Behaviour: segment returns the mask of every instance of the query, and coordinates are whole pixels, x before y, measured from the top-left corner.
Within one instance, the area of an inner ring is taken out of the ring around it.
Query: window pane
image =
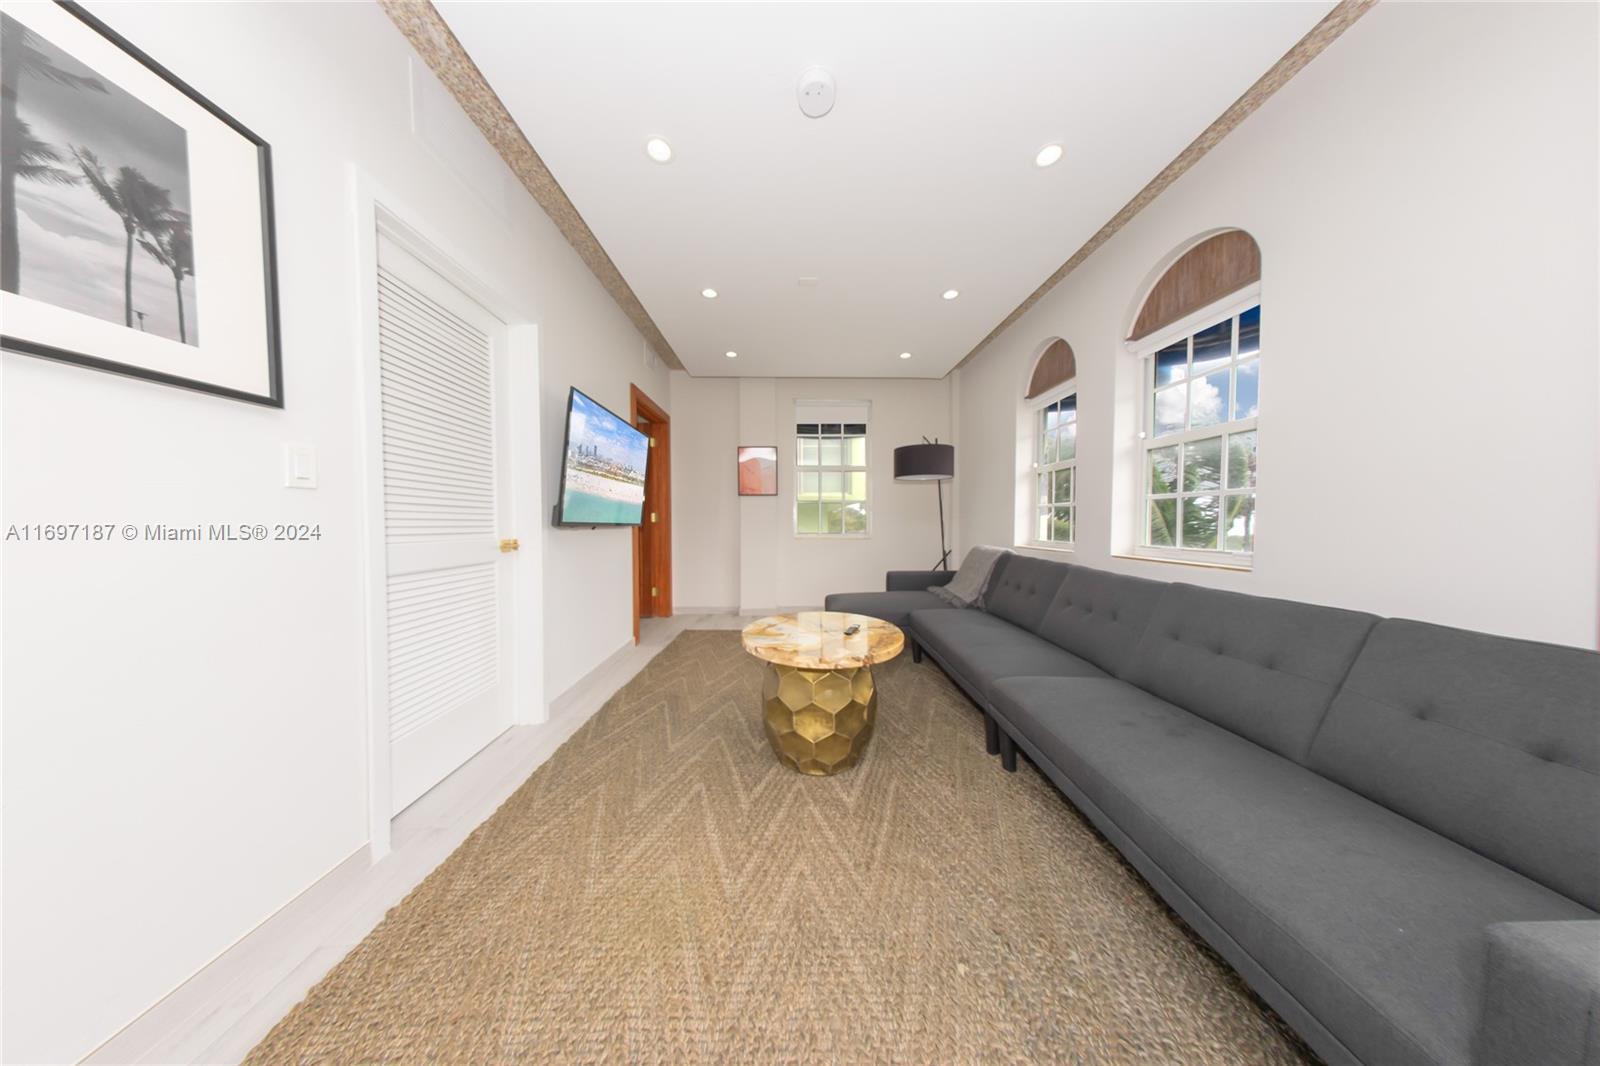
[[[1060,427],[1057,431],[1058,436],[1057,457],[1058,461],[1070,460],[1075,458],[1075,447],[1077,428],[1075,421]]]
[[[1231,434],[1228,439],[1228,466],[1227,487],[1231,489],[1244,488],[1253,488],[1256,484],[1257,446],[1257,433],[1253,432]]]
[[[1154,413],[1154,435],[1159,436],[1185,429],[1185,416],[1186,386],[1180,385],[1155,392]]]
[[[867,529],[866,506],[863,502],[852,502],[845,505],[843,512],[844,532],[851,533],[864,533]]]
[[[812,502],[802,502],[797,504],[796,517],[796,531],[802,533],[816,533],[821,531],[819,520],[819,508],[817,504]]]
[[[1043,429],[1047,432],[1055,427],[1059,424],[1059,408],[1057,403],[1052,403],[1045,408],[1041,414],[1043,421]]]
[[[798,442],[798,466],[816,466],[818,461],[818,441],[814,438],[800,438]]]
[[[1193,428],[1217,424],[1228,420],[1228,398],[1230,370],[1224,369],[1206,377],[1190,379],[1190,427]]]
[[[1195,334],[1191,375],[1197,375],[1226,363],[1232,357],[1232,343],[1233,321],[1231,318]]]
[[[839,466],[843,464],[843,448],[842,441],[838,438],[823,438],[820,442],[820,463],[824,466]]]
[[[1044,508],[1039,514],[1037,519],[1036,540],[1045,541],[1050,539],[1052,524],[1053,511],[1049,508]]]
[[[1222,437],[1216,437],[1189,443],[1184,446],[1184,466],[1183,489],[1186,493],[1220,488],[1222,483]]]
[[[825,423],[819,425],[819,433],[825,436],[829,435],[838,436],[842,433],[842,424],[834,423]]]
[[[1240,316],[1238,350],[1240,357],[1259,351],[1260,311],[1260,306],[1258,305],[1245,311]]]
[[[1255,495],[1227,495],[1225,499],[1224,545],[1227,551],[1253,551],[1253,544],[1255,528]]]
[[[1179,460],[1179,446],[1173,445],[1168,447],[1152,449],[1149,453],[1151,467],[1150,472],[1149,491],[1153,494],[1175,493],[1178,488]]]
[[[866,466],[866,438],[861,436],[847,438],[847,465],[856,466]]]
[[[1058,405],[1060,410],[1059,421],[1063,424],[1076,420],[1076,397],[1074,393],[1059,400]]]
[[[797,435],[804,436],[815,436],[818,432],[818,428],[817,424],[797,424],[796,429]]]
[[[1053,512],[1050,540],[1061,542],[1072,542],[1072,509],[1068,507],[1056,507]]]
[[[1176,527],[1177,499],[1151,500],[1149,506],[1148,543],[1153,546],[1174,546],[1176,542]]]
[[[1037,483],[1036,504],[1050,504],[1052,473],[1047,471],[1037,475],[1036,481]]]
[[[846,436],[865,436],[867,431],[865,424],[843,424],[843,431]]]
[[[797,499],[802,500],[817,500],[819,491],[819,473],[802,471],[798,474]]]
[[[843,518],[844,504],[840,502],[824,502],[822,506],[823,516],[823,531],[829,533],[843,533]]]
[[[1073,472],[1070,468],[1054,471],[1054,491],[1053,502],[1057,504],[1066,504],[1072,502],[1073,478]]]
[[[1057,434],[1055,430],[1050,430],[1045,434],[1041,456],[1041,462],[1048,465],[1057,461]]]
[[[1180,547],[1198,549],[1215,549],[1218,545],[1218,536],[1220,501],[1217,496],[1208,495],[1182,498],[1182,531]]]
[[[1187,338],[1173,344],[1155,353],[1155,383],[1157,387],[1173,383],[1182,379],[1187,373]]]
[[[848,478],[846,495],[848,499],[864,501],[867,497],[866,488],[867,475],[865,471],[857,471],[849,474]]]
[[[1259,363],[1253,360],[1247,363],[1240,364],[1236,369],[1234,418],[1240,419],[1258,416],[1258,401]]]
[[[845,475],[841,472],[825,472],[820,474],[820,491],[823,499],[837,499],[843,496]]]

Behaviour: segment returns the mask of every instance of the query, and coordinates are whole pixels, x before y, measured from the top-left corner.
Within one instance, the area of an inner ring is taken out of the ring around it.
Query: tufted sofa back
[[[1126,677],[1136,649],[1158,600],[1169,586],[1165,583],[1072,565],[1038,628],[1041,636],[1115,676]]]
[[[1126,680],[1281,755],[1302,763],[1329,705],[1377,618],[1358,612],[1172,583],[1161,597],[1137,649]]]
[[[1008,552],[996,562],[983,594],[982,605],[984,611],[1031,632],[1036,632],[1040,622],[1070,568],[1068,564],[1044,560]]]
[[[1488,635],[1406,620],[1384,620],[1377,625],[1329,711],[1310,751],[1310,768],[1383,805],[1592,908],[1600,910],[1600,653]]]

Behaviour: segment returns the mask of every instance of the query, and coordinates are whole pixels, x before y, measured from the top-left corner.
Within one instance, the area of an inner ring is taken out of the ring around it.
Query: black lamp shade
[[[954,476],[954,445],[938,443],[921,443],[894,448],[894,478],[899,481],[948,480]]]

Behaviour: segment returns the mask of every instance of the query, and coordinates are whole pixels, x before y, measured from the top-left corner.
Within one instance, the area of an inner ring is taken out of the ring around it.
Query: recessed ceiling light
[[[959,291],[954,289],[949,289],[943,292],[942,297],[945,300],[955,300],[959,295]]]
[[[908,352],[903,352],[899,354],[899,358],[903,360],[912,358],[912,353]]]
[[[725,356],[730,359],[737,358],[738,353],[734,351],[725,351]]]
[[[1037,167],[1046,168],[1056,163],[1062,158],[1064,151],[1063,146],[1058,143],[1052,143],[1041,148],[1036,155],[1035,162]]]
[[[673,156],[673,149],[663,138],[653,137],[648,140],[645,147],[648,156],[655,162],[664,164],[670,162]]]
[[[718,297],[718,293],[717,290],[710,288],[704,288],[701,293],[704,298],[710,299],[714,299]]]

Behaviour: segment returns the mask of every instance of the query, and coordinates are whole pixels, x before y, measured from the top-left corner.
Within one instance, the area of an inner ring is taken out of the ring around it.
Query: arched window
[[[1255,548],[1261,307],[1259,250],[1250,235],[1236,229],[1205,239],[1176,260],[1152,288],[1137,314],[1129,342],[1142,359],[1142,488],[1141,547],[1155,554],[1220,559],[1247,566]]]
[[[1069,344],[1058,337],[1047,344],[1035,362],[1025,397],[1029,405],[1033,443],[1033,512],[1029,538],[1042,546],[1064,547],[1073,544],[1076,529],[1075,492],[1077,425],[1075,356]]]

